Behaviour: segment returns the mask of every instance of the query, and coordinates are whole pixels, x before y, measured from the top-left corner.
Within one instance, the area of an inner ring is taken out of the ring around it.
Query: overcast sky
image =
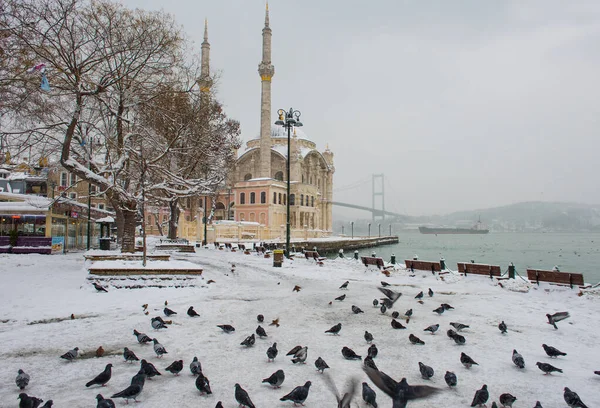
[[[305,133],[323,150],[327,144],[335,155],[334,200],[371,206],[371,174],[385,173],[386,209],[412,215],[448,213],[457,210],[482,208],[530,200],[600,203],[600,140],[600,1],[519,1],[273,0],[269,3],[273,43],[273,122],[277,108],[301,109]],[[123,0],[124,5],[171,12],[200,50],[204,17],[208,18],[211,49],[211,70],[220,72],[218,95],[229,115],[241,122],[244,141],[258,136],[260,119],[260,80],[257,70],[261,57],[261,32],[264,22],[265,0]]]

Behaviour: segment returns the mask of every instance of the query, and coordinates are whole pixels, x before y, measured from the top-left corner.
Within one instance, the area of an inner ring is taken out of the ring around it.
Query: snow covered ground
[[[491,402],[507,391],[518,398],[513,407],[533,407],[538,399],[545,408],[564,407],[563,387],[571,387],[589,407],[600,407],[600,377],[593,372],[600,369],[599,339],[600,329],[600,292],[589,292],[577,297],[578,291],[551,286],[531,287],[518,280],[504,285],[504,289],[484,277],[446,275],[444,281],[428,272],[418,272],[412,277],[404,270],[393,271],[389,279],[375,269],[367,270],[355,260],[326,260],[322,268],[302,258],[278,268],[272,267],[272,259],[235,252],[198,248],[196,254],[173,254],[176,259],[192,261],[205,269],[202,277],[182,288],[117,289],[105,280],[109,293],[97,293],[87,278],[82,252],[63,255],[0,255],[0,362],[0,407],[17,407],[19,390],[13,382],[20,367],[32,377],[25,393],[54,401],[54,407],[94,407],[97,392],[107,397],[127,387],[140,365],[123,362],[122,351],[125,346],[155,365],[163,375],[147,381],[136,407],[213,407],[221,400],[224,407],[238,407],[233,395],[235,382],[247,390],[256,407],[288,407],[294,404],[278,400],[296,386],[312,380],[312,387],[305,403],[306,407],[335,407],[335,399],[314,367],[316,358],[323,357],[340,391],[352,376],[368,382],[359,361],[344,360],[340,352],[345,345],[364,357],[369,346],[363,338],[365,329],[373,334],[380,354],[374,359],[379,369],[398,380],[405,376],[410,384],[428,384],[444,390],[431,398],[408,403],[409,407],[468,407],[476,390],[487,383]],[[390,324],[392,310],[383,315],[371,302],[381,296],[377,288],[383,279],[393,285],[391,289],[404,293],[393,308],[402,314],[408,309],[415,311],[406,330],[394,330]],[[197,355],[214,394],[201,397],[188,367],[193,357]],[[157,338],[169,353],[162,359],[157,358],[151,345],[139,345],[132,334],[133,328]],[[161,316],[165,301],[177,313],[168,329],[156,332],[150,325],[150,317]],[[264,314],[267,339],[256,339],[255,347],[245,348],[239,344],[258,327],[256,315]],[[445,335],[451,321],[471,325],[463,333],[467,344],[459,346]],[[85,383],[101,372],[107,363],[113,363],[113,376],[107,386],[86,388]],[[285,354],[296,345],[308,346],[307,364],[294,365]],[[282,368],[286,377],[281,389],[273,389],[260,381]],[[548,324],[545,314],[568,310],[572,317],[558,324],[558,331]],[[564,370],[563,374],[544,375],[534,364],[538,361],[550,363]],[[84,357],[70,363],[58,357],[77,345]],[[172,361],[183,359],[183,373],[178,378],[164,370]],[[447,369],[458,375],[458,388],[449,391],[443,377]],[[429,382],[421,378],[418,365],[420,361],[434,368],[435,374]],[[544,353],[543,342],[569,354],[552,360]],[[510,360],[513,348],[525,357],[526,368],[520,371]],[[480,364],[470,369],[464,368],[458,359],[463,351]],[[274,362],[267,362],[266,349],[275,341],[280,352]],[[391,400],[371,384],[381,407],[391,407]],[[339,337],[323,333],[339,321],[343,324]],[[439,316],[431,310],[446,302],[455,307]],[[237,331],[228,335],[216,327],[219,323],[233,325]],[[407,340],[411,332],[426,342],[423,346],[413,345]],[[440,331],[430,336],[423,329],[439,322]],[[107,351],[103,358],[92,357],[100,344]],[[201,317],[191,318],[185,312],[192,305]],[[509,333],[502,335],[497,326],[504,319]],[[422,305],[414,297],[421,290],[426,292]],[[359,306],[365,313],[352,314],[351,305]],[[353,406],[365,407],[359,393]],[[346,292],[338,288],[347,279],[350,283]],[[150,315],[144,315],[142,305],[149,304]],[[332,300],[344,293],[348,296],[342,302]],[[281,327],[268,326],[277,317]],[[427,297],[427,288],[433,288],[434,297]],[[292,292],[295,285],[301,286],[300,292]],[[126,405],[119,399],[116,406]]]

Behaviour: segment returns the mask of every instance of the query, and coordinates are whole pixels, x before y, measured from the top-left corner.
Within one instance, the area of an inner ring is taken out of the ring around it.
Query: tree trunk
[[[178,224],[180,212],[179,203],[179,199],[177,198],[169,202],[170,216],[169,222],[168,237],[170,239],[176,239],[178,234]]]
[[[135,240],[136,218],[137,213],[135,209],[121,209],[121,211],[123,222],[123,233],[121,247],[121,252],[128,252],[132,253],[135,252]]]
[[[115,220],[117,228],[117,243],[119,246],[122,242],[123,236],[123,213],[119,207],[115,205],[114,201],[111,201],[113,207],[115,211]]]

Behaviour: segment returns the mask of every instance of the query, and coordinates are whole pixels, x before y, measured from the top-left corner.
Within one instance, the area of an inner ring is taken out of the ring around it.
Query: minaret
[[[269,12],[267,3],[266,8],[265,21],[265,25],[262,31],[263,41],[262,56],[262,60],[258,68],[261,79],[261,114],[260,137],[260,177],[266,177],[271,178],[271,118],[271,79],[274,74],[274,67],[271,63],[271,40],[272,32],[269,26]]]
[[[205,19],[204,39],[201,45],[201,73],[200,78],[198,81],[200,88],[201,92],[209,92],[211,87],[212,83],[210,76],[210,71],[209,67],[210,59],[209,55],[210,53],[210,45],[208,41],[208,32],[207,19]]]

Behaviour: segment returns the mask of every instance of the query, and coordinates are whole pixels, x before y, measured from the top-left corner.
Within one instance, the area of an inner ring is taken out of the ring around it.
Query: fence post
[[[396,263],[396,258],[395,254],[392,254],[391,256],[390,263],[395,265]]]
[[[359,254],[358,250],[355,250],[354,253],[354,259],[358,260],[359,258],[358,254],[359,256]]]

